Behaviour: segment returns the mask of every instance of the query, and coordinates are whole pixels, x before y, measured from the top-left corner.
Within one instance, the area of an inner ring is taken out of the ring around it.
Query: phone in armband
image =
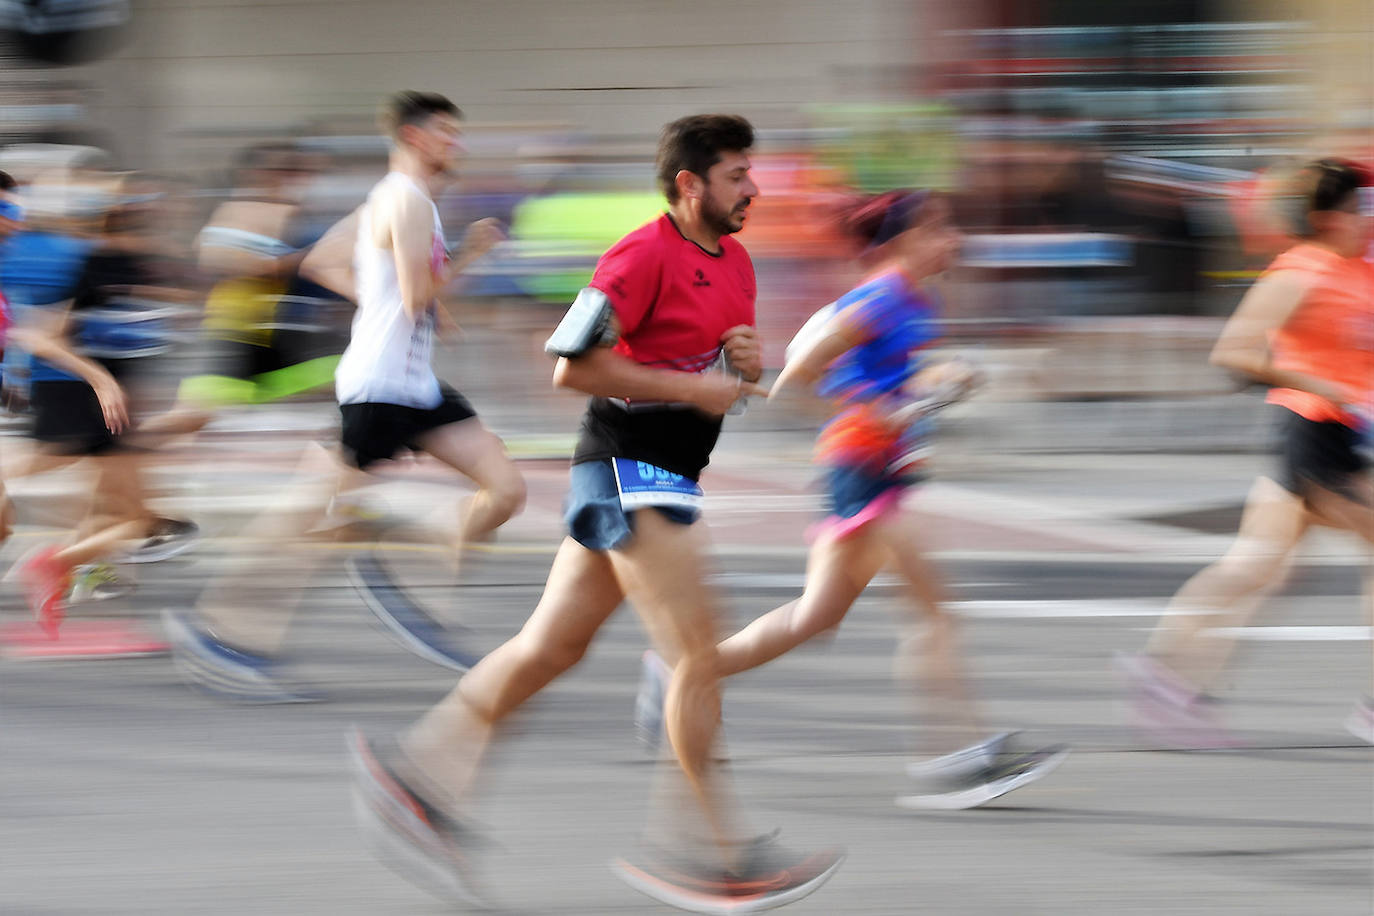
[[[553,356],[570,358],[580,356],[597,346],[608,346],[614,344],[617,338],[614,322],[614,311],[604,291],[588,287],[580,291],[557,327],[544,344],[544,351]]]

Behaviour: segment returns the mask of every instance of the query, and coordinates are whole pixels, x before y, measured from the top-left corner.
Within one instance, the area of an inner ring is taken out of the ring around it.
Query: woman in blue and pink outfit
[[[722,677],[755,668],[839,624],[868,584],[884,567],[893,566],[910,587],[912,616],[926,625],[923,641],[906,641],[922,685],[937,702],[932,705],[959,749],[907,769],[918,782],[918,794],[897,799],[909,807],[963,808],[980,804],[1045,775],[1067,752],[1060,747],[1013,753],[1004,734],[982,739],[957,648],[954,620],[944,608],[942,583],[921,545],[929,526],[902,498],[926,476],[925,462],[934,411],[967,395],[978,382],[978,373],[961,361],[942,358],[932,353],[941,336],[938,299],[929,282],[955,263],[962,240],[943,197],[922,192],[894,191],[864,201],[846,214],[846,225],[864,248],[862,258],[871,271],[865,281],[812,319],[789,348],[787,363],[771,390],[770,401],[786,390],[806,384],[835,404],[835,413],[819,434],[816,458],[824,468],[830,514],[814,529],[803,596],[758,618],[718,646]],[[653,682],[656,659],[646,663],[646,684]]]

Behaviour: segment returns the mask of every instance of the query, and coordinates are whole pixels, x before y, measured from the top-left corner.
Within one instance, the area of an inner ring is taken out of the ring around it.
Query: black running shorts
[[[403,449],[418,450],[416,440],[425,433],[440,427],[472,418],[477,414],[463,396],[449,386],[441,384],[441,402],[433,408],[425,409],[385,403],[368,402],[340,405],[342,421],[341,441],[346,459],[361,470],[376,462],[390,459]]]
[[[1355,430],[1337,422],[1318,422],[1307,419],[1285,408],[1278,447],[1279,466],[1278,481],[1287,491],[1299,496],[1306,496],[1310,487],[1316,486],[1360,502],[1363,498],[1355,483],[1358,476],[1370,470],[1369,460],[1359,451],[1360,436]]]
[[[31,437],[59,453],[73,455],[98,455],[114,450],[118,440],[107,428],[99,400],[93,388],[84,381],[76,380],[33,381],[30,392],[30,402],[33,415]]]

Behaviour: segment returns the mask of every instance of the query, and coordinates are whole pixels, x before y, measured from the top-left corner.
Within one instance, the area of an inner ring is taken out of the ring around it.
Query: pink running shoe
[[[71,569],[60,564],[55,558],[61,547],[50,545],[36,548],[27,554],[16,563],[16,571],[28,605],[41,628],[55,638],[65,615],[64,597],[71,586]]]
[[[1367,743],[1374,744],[1374,698],[1368,697],[1363,697],[1356,701],[1355,707],[1345,721],[1345,727],[1348,732]]]
[[[1181,749],[1222,749],[1239,747],[1243,744],[1223,724],[1213,708],[1211,701],[1193,686],[1166,666],[1144,654],[1117,654],[1115,665],[1128,681],[1134,727],[1161,747]]]

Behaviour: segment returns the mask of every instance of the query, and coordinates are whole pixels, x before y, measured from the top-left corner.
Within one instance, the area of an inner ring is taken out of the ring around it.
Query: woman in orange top
[[[1296,193],[1287,199],[1298,243],[1279,256],[1244,298],[1213,349],[1212,362],[1274,387],[1266,400],[1283,408],[1277,474],[1257,478],[1247,498],[1238,536],[1229,553],[1185,583],[1152,636],[1146,654],[1119,660],[1132,686],[1138,723],[1168,743],[1189,746],[1227,746],[1235,743],[1216,720],[1202,691],[1223,667],[1232,645],[1228,640],[1199,637],[1223,615],[1231,625],[1244,622],[1283,575],[1293,552],[1310,526],[1321,525],[1353,531],[1374,544],[1374,490],[1367,451],[1374,386],[1374,264],[1365,258],[1370,242],[1370,219],[1361,213],[1361,188],[1370,186],[1369,174],[1353,162],[1325,159],[1307,165],[1298,173]],[[1351,732],[1374,744],[1374,700],[1363,698],[1346,725]]]

